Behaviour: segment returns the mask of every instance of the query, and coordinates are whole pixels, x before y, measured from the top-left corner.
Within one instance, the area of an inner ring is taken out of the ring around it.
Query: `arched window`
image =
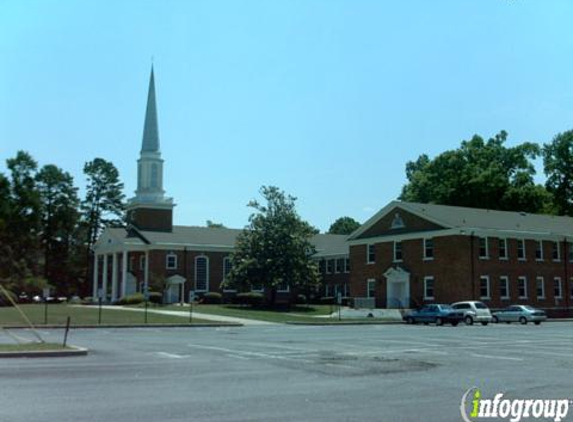
[[[207,256],[197,256],[195,259],[195,290],[198,292],[204,292],[208,291],[209,287],[209,270],[208,265],[209,261]]]

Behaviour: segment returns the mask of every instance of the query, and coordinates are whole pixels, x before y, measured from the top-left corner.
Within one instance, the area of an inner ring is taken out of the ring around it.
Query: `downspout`
[[[563,259],[564,265],[564,279],[563,281],[564,285],[562,286],[563,292],[565,296],[565,301],[566,313],[568,317],[570,312],[569,305],[570,307],[569,301],[571,294],[570,288],[571,289],[568,272],[569,255],[567,238],[565,236],[564,241],[564,245],[563,249],[564,253]]]
[[[472,230],[470,237],[470,260],[471,282],[471,289],[472,287],[471,296],[471,300],[475,299],[474,298],[475,292],[475,279],[474,248],[474,233]]]

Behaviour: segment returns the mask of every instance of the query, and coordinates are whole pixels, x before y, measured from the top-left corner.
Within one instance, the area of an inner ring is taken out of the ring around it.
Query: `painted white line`
[[[294,359],[281,355],[272,354],[250,351],[228,349],[228,348],[213,346],[209,346],[192,344],[188,344],[188,347],[201,349],[206,350],[210,350],[219,351],[229,355],[232,355],[246,357],[256,357],[266,359],[270,359],[301,362],[309,363],[313,363],[313,361],[304,359]]]
[[[164,357],[176,359],[181,359],[186,357],[188,356],[182,355],[174,354],[166,352],[154,352],[158,355]]]
[[[525,360],[521,358],[509,357],[501,356],[487,355],[472,353],[470,353],[470,356],[474,357],[490,359],[508,360],[513,361],[522,361]]]

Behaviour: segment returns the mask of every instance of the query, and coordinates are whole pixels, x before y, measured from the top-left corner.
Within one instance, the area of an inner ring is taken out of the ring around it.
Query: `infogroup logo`
[[[570,405],[573,405],[573,401],[569,399],[510,399],[504,398],[504,393],[498,393],[491,399],[486,399],[482,397],[481,390],[476,387],[472,387],[463,394],[461,401],[460,410],[462,418],[465,422],[473,422],[483,419],[494,418],[503,419],[507,419],[511,422],[519,422],[523,419],[534,419],[548,421],[560,422],[567,416]]]

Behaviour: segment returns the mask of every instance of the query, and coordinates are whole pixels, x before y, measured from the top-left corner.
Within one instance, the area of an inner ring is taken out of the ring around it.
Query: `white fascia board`
[[[162,249],[160,250],[171,249],[182,250],[185,248],[188,250],[200,251],[223,252],[231,252],[235,250],[235,247],[231,247],[227,245],[196,244],[173,243],[171,242],[157,242],[149,245],[149,249]]]
[[[419,239],[440,237],[458,235],[465,235],[458,229],[444,229],[446,230],[423,231],[399,234],[396,235],[380,236],[349,241],[350,246],[358,245],[362,245],[395,241],[399,241]]]

